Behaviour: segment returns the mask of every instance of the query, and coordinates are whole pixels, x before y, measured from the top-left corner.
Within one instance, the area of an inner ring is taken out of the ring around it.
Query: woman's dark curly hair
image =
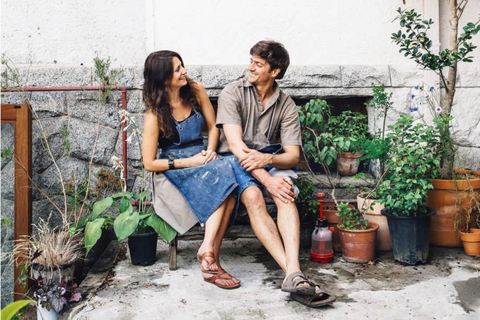
[[[182,66],[184,66],[183,60],[179,54],[175,52],[166,50],[152,52],[145,60],[144,71],[143,100],[148,111],[150,108],[157,117],[160,132],[166,137],[170,137],[175,127],[171,114],[170,104],[168,100],[167,87],[166,83],[172,79],[173,75],[173,57],[177,57],[181,62]],[[194,106],[196,102],[197,87],[195,82],[191,79],[187,77],[187,85],[180,89],[180,97],[183,103]]]

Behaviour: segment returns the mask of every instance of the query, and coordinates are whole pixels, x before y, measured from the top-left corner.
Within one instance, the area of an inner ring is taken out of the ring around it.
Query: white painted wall
[[[24,0],[2,0],[1,21],[2,45],[2,53],[6,54],[16,65],[29,64],[47,66],[70,66],[91,65],[94,58],[97,54],[101,57],[111,56],[116,65],[138,65],[143,63],[146,54],[145,1],[119,0],[84,0],[80,1],[68,0],[50,0],[46,1]]]
[[[248,61],[250,47],[258,40],[272,38],[285,44],[291,55],[292,65],[394,64],[409,64],[390,40],[390,34],[398,29],[397,24],[391,22],[396,15],[395,9],[403,5],[402,0],[267,0],[263,1],[255,0],[172,0],[168,1],[148,0],[86,0],[82,1],[64,0],[35,1],[31,0],[2,0],[1,26],[2,38],[2,51],[17,64],[72,66],[91,65],[94,55],[109,56],[115,59],[114,64],[127,66],[142,65],[147,54],[153,50],[170,49],[180,52],[188,65],[245,65]],[[440,1],[440,41],[443,47],[448,36],[445,29],[448,25],[445,0],[406,0],[407,7],[424,12],[425,7],[436,1]],[[480,13],[480,0],[471,0],[461,21],[474,20]],[[480,59],[476,58],[475,65],[480,65]]]
[[[154,47],[149,49],[171,48],[180,52],[190,64],[210,64],[231,65],[248,63],[250,47],[259,40],[270,38],[282,42],[290,52],[292,65],[346,64],[390,64],[401,60],[389,38],[396,27],[390,22],[395,16],[395,10],[401,1],[372,0],[368,1],[349,0],[333,1],[311,0],[269,0],[265,1],[251,0],[236,1],[226,0],[208,0],[204,1],[176,0],[163,7],[159,4],[155,7],[156,19],[154,39]]]

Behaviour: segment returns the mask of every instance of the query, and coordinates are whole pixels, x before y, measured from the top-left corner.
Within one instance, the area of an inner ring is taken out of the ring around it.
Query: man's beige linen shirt
[[[301,131],[297,108],[293,100],[281,90],[276,82],[274,84],[274,93],[270,98],[264,110],[255,88],[247,79],[235,81],[226,86],[222,91],[219,97],[218,103],[217,120],[217,127],[222,128],[222,124],[235,124],[241,126],[243,131],[243,141],[249,148],[258,150],[270,144],[276,143],[280,143],[284,146],[301,145]],[[230,152],[226,138],[222,129],[221,133],[218,153],[223,153]]]

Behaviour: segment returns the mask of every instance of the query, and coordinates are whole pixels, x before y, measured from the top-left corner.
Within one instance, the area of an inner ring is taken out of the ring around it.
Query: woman
[[[146,106],[146,112],[142,150],[143,159],[146,170],[153,172],[154,198],[155,212],[181,234],[187,231],[198,221],[205,226],[205,238],[197,253],[197,257],[201,262],[200,269],[205,280],[223,288],[230,289],[240,287],[240,281],[221,269],[219,258],[220,246],[235,204],[232,193],[237,187],[233,172],[228,162],[219,159],[215,151],[218,143],[219,130],[215,125],[215,113],[203,86],[187,77],[187,71],[179,54],[167,50],[150,53],[145,62],[143,100]],[[208,146],[206,150],[203,143],[202,126],[205,121],[208,129]],[[157,145],[161,150],[157,160]]]

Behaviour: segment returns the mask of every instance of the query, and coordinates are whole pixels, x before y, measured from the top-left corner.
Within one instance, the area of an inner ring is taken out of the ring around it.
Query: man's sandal
[[[291,298],[296,301],[306,306],[313,308],[317,308],[327,306],[332,304],[336,299],[335,297],[321,290],[320,290],[318,286],[316,286],[318,289],[315,294],[311,295],[307,295],[291,293]]]
[[[204,278],[204,281],[209,282],[223,289],[232,289],[240,287],[240,283],[235,283],[231,285],[224,285],[218,282],[218,280],[223,280],[227,281],[233,279],[233,277],[223,269],[220,268],[217,273],[212,276],[208,278]]]
[[[205,261],[209,267],[216,263],[216,260],[213,252],[211,251],[206,251],[201,255],[197,253],[197,260],[200,261],[200,268],[203,273],[213,274],[217,274],[218,271],[208,270],[210,269],[204,269],[203,266],[202,262]],[[214,261],[210,262],[206,259],[209,258],[214,259],[212,260]]]
[[[281,286],[281,291],[302,295],[307,295],[311,296],[315,294],[315,284],[310,281],[306,278],[302,272],[293,272],[287,276]],[[308,286],[302,285],[303,284],[308,284]]]

